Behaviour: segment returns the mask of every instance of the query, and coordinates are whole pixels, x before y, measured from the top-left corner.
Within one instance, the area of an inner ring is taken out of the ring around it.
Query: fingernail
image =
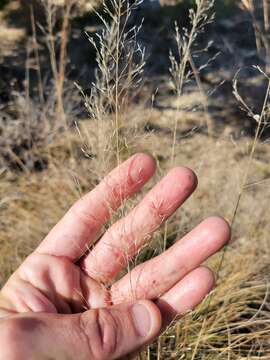
[[[140,336],[145,337],[150,332],[151,326],[151,317],[148,310],[144,305],[140,304],[134,304],[132,308],[132,312],[133,322],[137,332]]]

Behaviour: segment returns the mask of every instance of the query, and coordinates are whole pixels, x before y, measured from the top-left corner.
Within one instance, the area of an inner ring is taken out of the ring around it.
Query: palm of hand
[[[162,179],[128,215],[111,226],[91,251],[78,262],[86,247],[95,241],[101,228],[108,220],[112,211],[118,208],[124,200],[138,191],[153,174],[155,170],[154,161],[149,156],[137,154],[118,167],[109,175],[92,191],[76,203],[43,241],[34,253],[30,255],[9,280],[0,293],[0,307],[3,316],[13,313],[32,312],[59,313],[68,314],[82,312],[87,309],[101,308],[138,299],[154,299],[160,308],[165,322],[169,321],[177,315],[182,314],[196,306],[212,288],[214,281],[212,272],[199,264],[217,251],[228,241],[230,234],[229,227],[221,218],[213,217],[203,222],[164,253],[138,266],[121,279],[113,283],[116,276],[144,244],[152,233],[183,203],[196,187],[196,176],[187,168],[176,168],[170,171],[166,177]]]

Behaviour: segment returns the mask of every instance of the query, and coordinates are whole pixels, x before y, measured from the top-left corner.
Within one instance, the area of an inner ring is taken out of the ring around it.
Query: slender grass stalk
[[[270,28],[269,21],[269,5],[268,0],[263,0],[264,19],[264,28],[266,33],[268,33]]]
[[[57,113],[60,118],[65,118],[65,112],[63,102],[63,90],[65,78],[66,61],[67,53],[68,36],[71,16],[72,9],[75,3],[75,0],[65,0],[63,11],[62,19],[62,26],[60,38],[61,39],[60,44],[59,66],[58,66],[56,86],[57,96]]]
[[[66,76],[67,50],[70,22],[72,16],[72,12],[75,7],[76,1],[74,0],[65,0],[65,1],[61,10],[61,29],[59,35],[60,41],[58,44],[56,31],[58,19],[58,14],[59,10],[56,4],[51,0],[42,0],[43,6],[45,11],[46,27],[42,27],[43,32],[45,35],[50,59],[50,63],[54,80],[56,104],[56,117],[62,122],[67,129],[68,126],[63,103],[64,91],[64,84]],[[57,55],[59,47],[59,57]]]
[[[244,174],[243,179],[237,199],[235,209],[231,221],[231,226],[233,227],[239,208],[240,203],[245,190],[249,183],[248,179],[249,177],[251,165],[254,158],[254,156],[258,142],[265,128],[265,124],[268,123],[264,116],[267,116],[267,104],[269,100],[270,88],[270,79],[264,72],[264,74],[268,81],[268,84],[265,96],[260,115],[253,114],[251,109],[247,108],[249,112],[248,113],[253,115],[254,120],[257,121],[257,125],[255,134],[250,153],[246,170]],[[243,100],[240,96],[237,89],[237,80],[235,77],[234,84],[234,94],[238,100],[243,104]],[[259,71],[262,71],[259,69],[258,67]]]
[[[204,90],[204,87],[201,80],[199,71],[192,57],[190,54],[189,59],[189,63],[190,65],[196,81],[199,91],[201,95],[203,108],[208,132],[208,135],[212,138],[214,134],[213,131],[213,120],[209,112],[209,107],[208,102],[207,95]]]
[[[42,105],[44,105],[45,100],[44,97],[44,92],[42,76],[40,59],[39,52],[37,37],[36,27],[36,23],[35,19],[33,6],[30,6],[30,13],[31,23],[33,43],[33,48],[34,48],[36,64],[37,68],[38,82],[39,100]]]
[[[196,0],[195,5],[195,10],[190,8],[189,17],[191,27],[189,31],[185,27],[183,30],[183,34],[181,34],[179,26],[175,23],[175,38],[177,49],[177,53],[175,56],[171,50],[170,55],[170,73],[174,91],[177,100],[172,137],[172,142],[170,158],[171,166],[174,167],[177,136],[179,125],[179,120],[181,112],[180,100],[183,94],[185,84],[194,76],[201,92],[204,92],[199,78],[199,72],[194,63],[192,57],[192,53],[197,51],[193,48],[200,33],[202,33],[207,25],[213,21],[214,16],[211,12],[215,3],[215,0]],[[165,226],[163,240],[163,249],[165,250],[167,246],[168,224],[166,221]],[[210,122],[209,115],[207,117],[207,123],[209,126],[208,131],[210,131]],[[203,100],[205,110],[209,110],[206,104],[207,100]],[[191,65],[191,70],[188,69],[188,65]]]
[[[269,8],[268,1],[263,0],[263,12],[264,24],[262,27],[256,17],[256,7],[253,0],[241,0],[241,3],[244,9],[249,13],[251,18],[255,36],[257,51],[259,56],[264,59],[266,64],[265,69],[266,73],[269,73],[270,53],[269,30]]]
[[[116,156],[117,166],[121,163],[120,155],[119,132],[119,125],[120,127],[119,118],[119,72],[120,50],[118,45],[116,48],[115,70],[115,124],[116,146]],[[120,26],[122,18],[121,7],[122,3],[120,2],[117,7],[116,10],[117,21],[116,40],[117,44],[121,43],[120,42]]]

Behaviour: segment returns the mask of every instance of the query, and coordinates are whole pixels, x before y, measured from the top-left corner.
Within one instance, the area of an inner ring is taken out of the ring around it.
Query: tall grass
[[[121,161],[122,153],[127,153],[126,144],[127,139],[121,135],[121,131],[127,125],[131,103],[136,94],[141,83],[144,64],[144,51],[137,41],[137,35],[140,30],[140,25],[131,27],[129,23],[132,12],[141,4],[140,0],[131,3],[127,0],[111,0],[108,4],[104,4],[103,12],[104,16],[98,14],[103,26],[102,32],[94,37],[88,36],[89,41],[96,51],[97,70],[95,80],[93,84],[90,96],[84,96],[86,106],[91,119],[94,121],[96,130],[94,138],[86,145],[98,162],[100,170],[100,177],[104,176],[104,171],[108,170],[108,164],[119,164]],[[106,166],[102,172],[101,163]]]
[[[173,88],[177,101],[177,106],[175,114],[174,123],[172,134],[171,157],[171,167],[174,166],[178,127],[179,127],[179,119],[181,116],[181,109],[180,105],[184,90],[184,87],[194,76],[202,96],[205,113],[208,129],[211,133],[212,126],[209,115],[207,102],[200,79],[200,70],[207,65],[203,64],[199,69],[196,68],[193,57],[201,51],[207,51],[207,48],[203,49],[196,49],[196,42],[200,34],[205,31],[205,27],[214,20],[214,15],[212,11],[215,1],[211,0],[197,0],[195,3],[195,11],[192,7],[189,12],[190,29],[183,28],[181,32],[177,23],[175,25],[175,41],[177,46],[176,55],[171,50],[169,56],[171,65],[169,69],[173,86]],[[164,239],[164,251],[167,246],[167,232],[168,223],[165,224]]]
[[[61,12],[61,29],[59,35],[60,40],[59,51],[57,51],[57,34],[55,34],[56,22],[57,22],[58,8],[52,0],[42,0],[46,21],[46,26],[42,27],[43,33],[45,36],[47,46],[49,51],[51,67],[54,80],[56,105],[56,115],[60,121],[65,121],[65,111],[63,101],[64,84],[66,75],[67,50],[70,22],[74,6],[75,8],[76,0],[65,0]],[[35,35],[34,30],[33,33]]]
[[[177,104],[177,108],[173,132],[172,151],[171,158],[172,156],[172,165],[175,154],[176,140],[180,114],[180,99],[183,95],[184,87],[194,76],[201,91],[201,85],[199,71],[207,65],[203,65],[197,70],[194,63],[193,57],[197,55],[200,52],[207,51],[207,49],[196,48],[196,43],[200,34],[205,31],[205,27],[214,20],[213,7],[216,1],[210,0],[196,0],[195,11],[192,7],[189,12],[190,30],[184,28],[182,32],[176,22],[175,27],[175,39],[177,46],[177,54],[170,53],[170,60],[171,64],[170,71],[174,91],[178,99]],[[209,128],[212,125],[208,124]]]

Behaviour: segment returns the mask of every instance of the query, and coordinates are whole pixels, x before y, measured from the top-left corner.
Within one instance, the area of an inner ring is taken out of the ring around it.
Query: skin
[[[149,238],[183,203],[192,193],[197,185],[196,175],[189,169],[181,167],[173,168],[159,183],[154,186],[140,203],[126,216],[116,222],[100,237],[102,228],[110,218],[111,214],[128,198],[137,192],[155,173],[155,161],[147,154],[136,154],[111,172],[96,188],[75,203],[72,207],[41,243],[39,247],[29,256],[10,278],[0,293],[0,359],[115,359],[137,351],[152,341],[169,322],[177,316],[181,316],[199,304],[212,289],[214,285],[214,274],[207,268],[200,265],[219,250],[230,240],[230,229],[227,223],[219,217],[208,218],[164,253],[138,266],[122,278],[115,281],[117,276]],[[85,249],[92,247],[91,251],[85,253]]]

